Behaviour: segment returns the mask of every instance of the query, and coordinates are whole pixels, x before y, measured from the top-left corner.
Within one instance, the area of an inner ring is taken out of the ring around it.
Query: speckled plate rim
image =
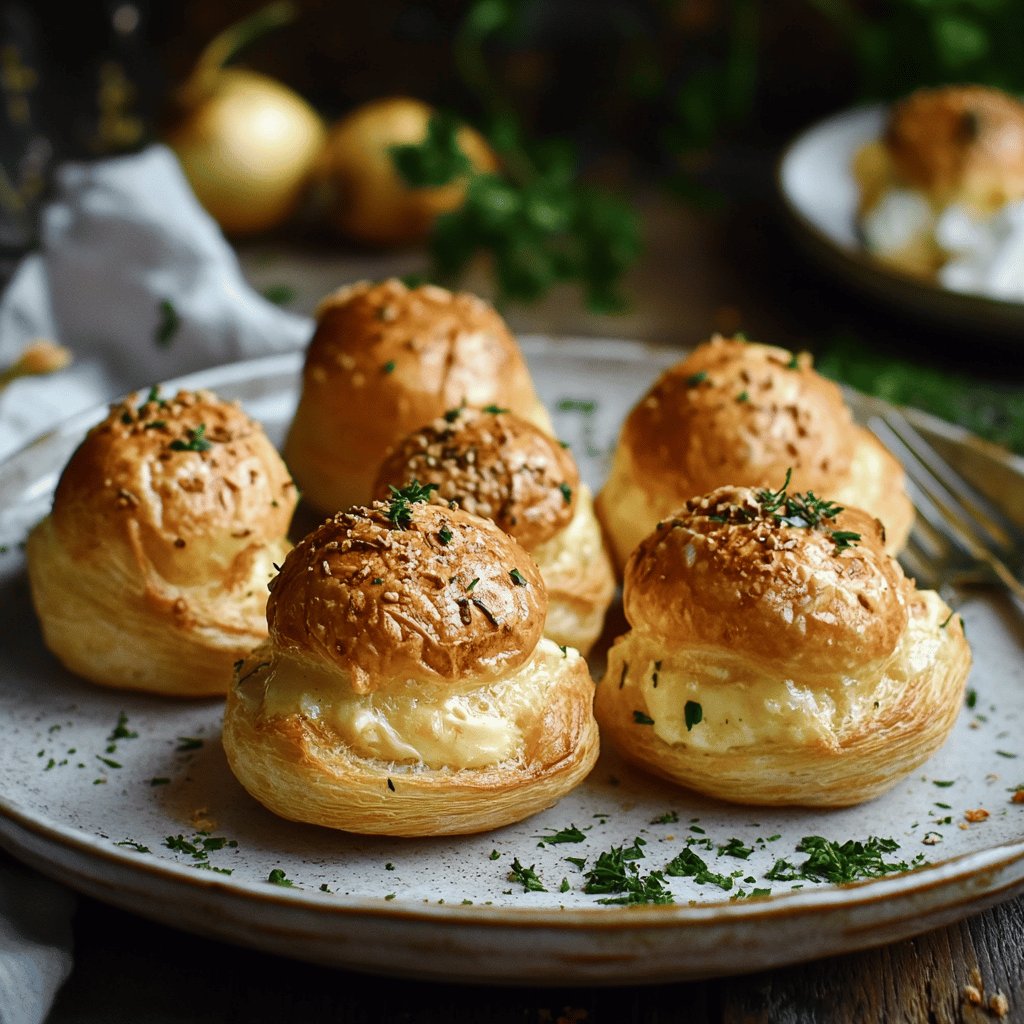
[[[833,115],[804,130],[785,147],[775,167],[775,186],[778,197],[798,240],[810,254],[833,274],[876,299],[932,322],[943,322],[991,331],[1003,340],[1019,342],[1024,325],[1024,303],[975,294],[955,292],[889,268],[872,259],[856,242],[854,224],[856,197],[850,165],[852,154],[861,145],[877,137],[885,114],[884,105],[859,106]],[[822,160],[822,173],[815,174],[815,196],[813,202],[806,191],[796,185],[796,177],[811,158]],[[832,228],[816,211],[817,202],[830,207],[830,215],[850,226],[847,233]]]
[[[741,969],[784,964],[821,955],[845,952],[920,933],[1011,897],[1024,890],[1024,837],[931,863],[908,872],[855,883],[779,893],[742,901],[620,907],[555,908],[388,904],[376,898],[348,897],[325,900],[303,890],[269,889],[256,883],[197,874],[185,864],[139,859],[130,852],[111,848],[106,839],[15,808],[0,794],[0,845],[45,873],[91,895],[173,924],[166,914],[138,903],[157,883],[198,897],[199,912],[233,905],[246,915],[270,907],[325,925],[328,939],[332,928],[355,921],[386,926],[389,922],[445,929],[446,933],[482,935],[508,929],[580,936],[618,934],[664,942],[666,936],[691,928],[726,943],[737,928],[782,926],[787,935],[830,916],[841,918],[843,939],[817,952],[783,951],[763,962],[754,960]],[[218,387],[257,376],[267,379],[298,375],[302,355],[291,353],[205,370],[166,382],[165,388]],[[633,341],[560,337],[558,345],[592,352],[595,345],[614,358],[667,364],[684,353]],[[978,440],[961,428],[910,410],[912,417],[932,431],[1001,462],[1017,476],[1024,477],[1024,460]],[[653,961],[648,974],[631,968],[630,979],[648,983],[727,972],[701,964],[668,968]],[[98,418],[94,408],[74,416],[38,438],[7,460],[8,465],[54,437],[74,437]],[[182,927],[282,953],[269,932],[242,937],[235,927],[194,921]],[[469,970],[460,979],[486,982],[557,981],[557,977]],[[297,954],[305,959],[373,971],[374,966],[347,955],[339,961],[313,948]],[[549,338],[523,338],[522,346],[527,355],[551,343]],[[440,977],[436,970],[396,969],[405,976]],[[578,983],[600,983],[602,978],[583,973]],[[873,408],[886,404],[863,396],[859,399]],[[85,871],[71,866],[69,855],[85,863]],[[627,980],[614,972],[609,982]]]

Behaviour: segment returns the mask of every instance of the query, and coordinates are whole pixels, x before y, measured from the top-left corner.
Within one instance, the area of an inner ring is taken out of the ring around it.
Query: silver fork
[[[867,425],[903,465],[907,475],[908,489],[917,513],[914,529],[901,560],[919,581],[950,596],[950,589],[977,584],[1000,584],[1024,602],[1024,531],[991,501],[958,473],[899,411],[893,410],[870,418]]]

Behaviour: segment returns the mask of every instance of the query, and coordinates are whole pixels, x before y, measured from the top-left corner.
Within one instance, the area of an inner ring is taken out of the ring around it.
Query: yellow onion
[[[269,76],[241,68],[223,68],[224,61],[255,34],[291,17],[290,5],[274,4],[216,37],[206,48],[195,69],[176,97],[176,110],[164,138],[177,155],[198,199],[229,235],[258,233],[287,221],[299,203],[324,140],[326,128],[317,112],[296,92]]]
[[[343,235],[370,245],[395,246],[424,240],[438,215],[456,208],[463,202],[466,186],[465,178],[443,186],[416,188],[406,185],[396,170],[389,150],[396,145],[421,143],[426,137],[429,120],[436,110],[421,101],[405,97],[392,97],[364,104],[336,123],[330,130],[316,172],[327,221]],[[456,137],[459,147],[477,171],[495,171],[498,160],[485,139],[469,126],[461,126]]]

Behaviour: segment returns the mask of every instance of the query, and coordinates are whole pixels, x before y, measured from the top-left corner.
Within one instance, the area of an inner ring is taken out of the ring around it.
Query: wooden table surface
[[[858,1022],[975,1022],[999,1019],[987,1000],[999,992],[1008,999],[1005,1020],[1024,1022],[1024,898],[1017,898],[943,929],[878,949],[750,975],[737,957],[736,976],[710,981],[642,987],[523,989],[446,985],[360,975],[303,964],[186,935],[83,898],[76,920],[75,968],[47,1024],[146,1024],[159,1021],[332,1024],[471,1021],[480,1024],[531,1022],[557,1024],[654,1024],[658,1022]],[[816,340],[835,330],[854,330],[868,343],[953,361],[969,348],[971,370],[987,369],[1024,387],[1024,360],[1001,345],[986,347],[982,338],[962,339],[933,327],[901,321],[892,311],[873,308],[821,277],[795,251],[761,199],[737,214],[711,217],[655,201],[647,213],[648,253],[631,282],[634,308],[626,317],[594,317],[581,310],[574,294],[562,291],[537,307],[507,311],[516,331],[640,338],[680,346],[696,344],[714,330],[744,329],[753,339],[813,347]],[[242,247],[243,265],[257,288],[285,284],[294,291],[293,309],[309,313],[322,295],[348,280],[422,270],[424,257],[418,251],[386,255],[266,242]],[[971,985],[982,992],[982,1006],[974,1005],[966,995]],[[484,291],[485,278],[466,284]]]

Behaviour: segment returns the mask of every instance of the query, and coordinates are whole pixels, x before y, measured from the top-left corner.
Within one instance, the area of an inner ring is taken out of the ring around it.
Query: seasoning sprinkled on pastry
[[[883,546],[881,525],[867,513],[785,487],[775,490],[727,487],[693,498],[659,523],[631,554],[624,577],[624,608],[631,628],[609,652],[608,670],[597,691],[596,713],[604,736],[625,755],[648,770],[703,793],[739,803],[822,806],[854,805],[884,792],[930,757],[947,738],[960,708],[971,659],[961,623],[934,591],[918,591]]]
[[[285,560],[268,602],[269,641],[241,665],[225,711],[224,742],[232,770],[250,793],[280,816],[350,831],[402,835],[434,835],[481,831],[519,820],[555,802],[586,776],[598,754],[597,730],[592,715],[593,685],[581,656],[542,637],[547,601],[543,578],[527,552],[493,524],[461,510],[426,503],[431,487],[418,484],[399,489],[389,500],[335,514],[306,537]]]
[[[855,423],[838,386],[814,371],[811,356],[768,345],[717,336],[665,371],[630,412],[622,429],[607,482],[597,497],[597,509],[621,568],[633,547],[663,518],[692,497],[726,485],[773,487],[791,468],[793,488],[832,495],[838,502],[866,509],[885,524],[887,550],[897,552],[904,544],[913,519],[913,507],[905,492],[903,468],[870,432]]]
[[[234,663],[265,638],[267,583],[290,546],[286,537],[297,493],[282,461],[260,427],[237,406],[207,391],[183,392],[165,400],[155,388],[144,401],[135,396],[111,407],[108,417],[89,431],[61,474],[50,513],[30,534],[27,546],[28,571],[34,601],[47,645],[71,671],[102,685],[180,696],[199,696],[226,692]]]
[[[541,429],[512,412],[493,406],[478,410],[461,405],[400,440],[379,469],[374,496],[385,499],[393,488],[414,480],[434,486],[429,500],[438,505],[454,504],[468,512],[490,519],[518,542],[534,557],[544,578],[549,598],[545,636],[587,653],[601,631],[604,615],[614,595],[615,582],[587,486],[580,481],[578,470],[569,450]]]
[[[431,285],[409,288],[396,279],[377,283],[362,282],[348,286],[325,298],[317,312],[317,326],[307,352],[300,401],[284,447],[285,457],[307,501],[326,514],[369,500],[377,468],[389,447],[411,431],[463,403],[481,406],[493,404],[510,409],[550,431],[550,418],[538,398],[518,344],[497,312],[480,298]]]

